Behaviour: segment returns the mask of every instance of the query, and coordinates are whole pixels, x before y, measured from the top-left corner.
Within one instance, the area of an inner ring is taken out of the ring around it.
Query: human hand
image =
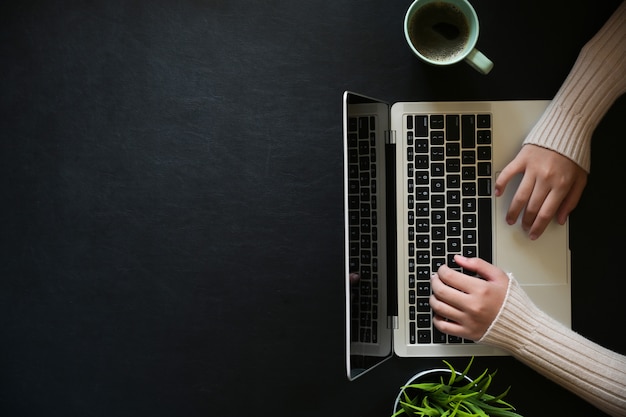
[[[523,177],[509,207],[506,218],[507,224],[514,224],[523,209],[522,228],[528,232],[530,239],[535,240],[542,234],[552,219],[556,217],[557,222],[563,225],[571,212],[576,206],[587,182],[587,172],[570,159],[552,150],[535,145],[529,144],[523,146],[515,158],[502,170],[495,183],[495,196],[501,196],[510,180],[519,173],[523,173]]]
[[[454,261],[463,268],[477,272],[483,279],[466,275],[443,264],[431,278],[432,294],[429,301],[434,314],[433,322],[440,331],[452,335],[478,341],[485,333],[499,312],[508,290],[509,278],[506,273],[499,268],[479,258],[467,258],[456,254]]]

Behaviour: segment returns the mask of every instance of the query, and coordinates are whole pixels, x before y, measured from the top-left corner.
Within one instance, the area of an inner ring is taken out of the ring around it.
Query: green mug
[[[404,22],[404,32],[407,43],[415,55],[427,63],[438,66],[445,66],[464,61],[482,74],[488,74],[494,66],[493,62],[476,48],[479,32],[479,23],[477,15],[472,5],[466,0],[415,0],[406,11]]]

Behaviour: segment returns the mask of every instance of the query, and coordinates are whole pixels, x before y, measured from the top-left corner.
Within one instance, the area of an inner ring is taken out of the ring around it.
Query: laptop
[[[571,327],[571,287],[568,225],[550,224],[538,240],[530,241],[520,224],[508,225],[505,221],[505,214],[521,177],[509,183],[503,196],[493,197],[493,185],[499,173],[517,154],[525,137],[549,104],[547,100],[487,101],[479,102],[399,102],[392,104],[347,90],[343,95],[346,335],[346,370],[348,379],[353,380],[393,356],[409,357],[499,356],[508,355],[505,351],[441,333],[434,327],[429,303],[431,273],[444,263],[463,272],[453,261],[454,253],[480,257],[513,274],[537,306],[566,326]]]

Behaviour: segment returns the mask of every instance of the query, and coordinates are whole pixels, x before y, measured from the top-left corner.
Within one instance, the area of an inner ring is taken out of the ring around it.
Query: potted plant
[[[467,375],[474,360],[473,356],[464,371],[459,373],[448,361],[443,361],[447,368],[424,371],[411,378],[401,389],[395,403],[393,417],[415,416],[420,417],[523,417],[514,411],[514,407],[502,399],[509,393],[510,387],[499,395],[493,396],[487,392],[496,372],[490,373],[486,370],[474,380]]]

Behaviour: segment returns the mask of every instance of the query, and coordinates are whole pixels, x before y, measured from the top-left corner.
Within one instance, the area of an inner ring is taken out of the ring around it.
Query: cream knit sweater
[[[509,289],[501,310],[488,330],[479,342],[504,348],[520,361],[612,416],[626,416],[626,357],[595,344],[548,316],[533,304],[511,274]],[[591,135],[602,118],[616,99],[626,92],[626,1],[624,1],[601,29],[583,48],[571,72],[547,109],[527,138],[525,142],[552,149],[570,158],[588,172],[590,168],[590,147]]]
[[[568,157],[588,172],[590,171],[590,145],[592,133],[615,100],[626,92],[626,0],[618,8],[596,35],[583,47],[574,66],[563,84],[542,116],[526,138],[524,144],[533,144],[551,149]]]
[[[541,374],[562,386],[612,416],[626,416],[626,357],[602,347],[585,338],[548,316],[533,303],[511,274],[510,285],[505,301],[498,315],[486,333],[478,342],[500,347],[510,352],[516,358]]]

